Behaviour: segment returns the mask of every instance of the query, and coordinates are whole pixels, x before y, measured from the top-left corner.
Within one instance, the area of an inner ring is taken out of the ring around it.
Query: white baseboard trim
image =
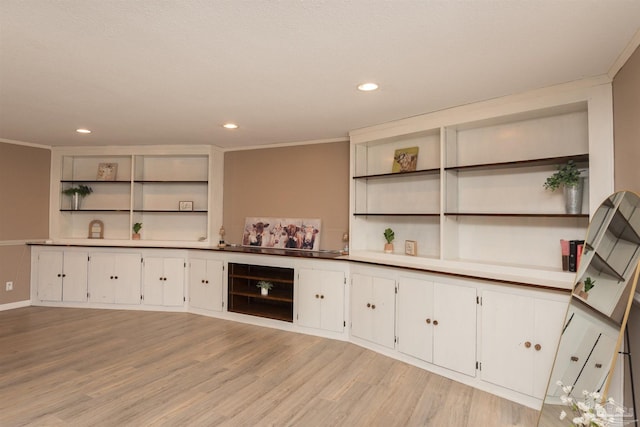
[[[10,310],[13,309],[27,307],[31,306],[31,300],[26,300],[22,301],[14,302],[12,303],[0,304],[0,311]]]

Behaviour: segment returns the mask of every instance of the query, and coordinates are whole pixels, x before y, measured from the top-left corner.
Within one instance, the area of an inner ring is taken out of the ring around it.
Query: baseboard
[[[14,302],[12,303],[0,304],[0,311],[10,310],[13,309],[26,307],[31,306],[31,301],[29,300],[25,300],[23,301]]]

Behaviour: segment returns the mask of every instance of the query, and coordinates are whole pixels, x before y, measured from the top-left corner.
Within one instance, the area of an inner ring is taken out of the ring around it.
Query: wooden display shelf
[[[587,218],[590,216],[587,214],[566,214],[544,213],[507,213],[465,212],[445,212],[444,215],[447,216],[474,216],[497,217],[526,217],[533,218],[537,217],[542,218]]]
[[[273,305],[267,306],[248,303],[236,303],[233,310],[229,310],[237,313],[256,316],[278,320],[282,321],[293,322],[293,311],[292,307],[279,306]]]
[[[353,214],[355,216],[395,216],[416,217],[436,217],[440,215],[439,213],[362,213],[358,212]]]
[[[290,268],[285,268],[235,263],[229,263],[228,282],[228,311],[292,322],[293,318],[294,285],[294,270]],[[267,295],[262,295],[257,285],[261,281],[270,282],[273,287]]]
[[[258,281],[266,281],[277,282],[282,283],[293,284],[293,279],[287,279],[277,278],[265,276],[258,276],[242,274],[236,274],[230,273],[229,278],[250,279]]]
[[[440,168],[433,168],[431,169],[427,169],[414,171],[404,172],[397,172],[377,174],[365,175],[354,176],[353,178],[354,180],[365,179],[388,178],[394,178],[410,176],[425,175],[433,174],[435,175],[440,173]]]
[[[575,163],[587,163],[589,160],[589,154],[580,154],[580,155],[556,157],[545,158],[525,160],[504,162],[476,164],[468,165],[444,167],[445,171],[459,171],[482,170],[493,170],[509,168],[544,166],[556,165],[572,161]]]
[[[263,295],[259,292],[241,291],[230,291],[229,294],[232,295],[236,295],[259,299],[275,301],[288,302],[293,303],[293,298],[287,295],[283,292],[275,291],[271,290],[268,295]]]

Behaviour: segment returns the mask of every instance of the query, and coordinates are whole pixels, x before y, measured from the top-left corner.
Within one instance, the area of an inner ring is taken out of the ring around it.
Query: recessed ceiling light
[[[84,134],[88,134],[92,132],[91,131],[87,129],[79,128],[81,129],[77,129],[76,132]]]
[[[238,127],[238,125],[233,123],[227,123],[223,125],[224,128],[229,129],[237,129]]]
[[[361,84],[358,86],[358,90],[363,91],[373,91],[377,89],[378,89],[379,86],[375,83],[369,82],[370,83],[365,83]]]

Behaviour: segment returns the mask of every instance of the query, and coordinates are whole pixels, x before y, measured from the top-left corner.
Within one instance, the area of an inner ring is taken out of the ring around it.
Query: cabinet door
[[[558,352],[559,356],[555,363],[554,374],[560,378],[551,378],[551,389],[550,394],[556,396],[563,394],[561,388],[554,384],[560,379],[564,385],[574,385],[579,379],[601,335],[601,328],[585,316],[578,312],[570,312],[568,319],[568,324],[565,329],[566,338],[562,338]],[[582,389],[576,391],[581,394]],[[592,387],[590,390],[598,389]]]
[[[320,328],[329,331],[342,332],[344,329],[344,295],[345,273],[337,271],[318,271],[321,277],[320,301],[321,309]]]
[[[184,306],[184,282],[185,262],[183,258],[164,258],[164,277],[165,277],[163,293],[163,305],[168,306]]]
[[[532,325],[534,313],[531,299],[523,296],[491,291],[484,291],[482,295],[482,369],[481,374],[483,380],[527,394],[531,394],[533,379],[533,350],[531,346]]]
[[[395,340],[395,281],[391,279],[354,274],[352,284],[352,334],[356,336],[390,348],[394,348]]]
[[[476,369],[476,313],[477,301],[475,288],[447,284],[435,283],[434,287],[433,328],[433,363],[475,377]]]
[[[164,263],[162,258],[152,257],[145,257],[143,264],[143,287],[144,303],[148,305],[162,305],[165,284],[164,275]]]
[[[370,307],[373,295],[373,277],[355,274],[352,277],[351,302],[351,334],[355,336],[366,340],[373,341],[374,334],[373,331],[373,313]]]
[[[398,290],[398,347],[399,351],[428,362],[432,362],[433,348],[433,283],[425,280],[402,278],[399,283]]]
[[[567,310],[568,303],[564,302],[541,299],[533,299],[534,309],[534,331],[532,345],[534,357],[533,375],[533,386],[532,395],[537,398],[542,399],[545,397],[549,376],[553,367],[555,357],[562,331],[562,326]]]
[[[114,300],[116,304],[140,304],[141,259],[140,254],[117,254],[115,258],[114,275],[115,279]]]
[[[63,287],[62,300],[66,302],[87,302],[88,271],[88,254],[85,252],[65,252],[63,263]]]
[[[565,315],[567,303],[537,298],[490,291],[483,292],[482,309],[482,376],[483,380],[497,384],[537,398],[543,399],[562,327],[562,321]]]
[[[190,287],[189,291],[190,295],[190,305],[194,307],[209,310],[222,311],[222,305],[223,269],[223,262],[214,260],[192,259],[190,262]]]
[[[344,272],[302,269],[299,272],[299,292],[297,300],[297,324],[303,326],[339,332],[344,331]]]
[[[114,261],[115,257],[114,254],[104,253],[93,253],[90,258],[88,271],[89,291],[89,301],[93,302],[110,303],[114,303]]]
[[[62,285],[63,263],[63,251],[58,251],[54,252],[50,251],[42,251],[38,257],[38,299],[41,301],[62,301]]]
[[[297,322],[299,325],[313,328],[321,328],[321,306],[320,301],[321,287],[321,276],[317,270],[301,269],[299,272],[299,283],[297,299]]]
[[[617,339],[600,333],[596,343],[584,366],[584,367],[574,387],[576,393],[580,393],[584,390],[599,390],[604,384],[608,373],[607,369],[603,368],[609,366],[612,356],[611,349],[615,348]]]

